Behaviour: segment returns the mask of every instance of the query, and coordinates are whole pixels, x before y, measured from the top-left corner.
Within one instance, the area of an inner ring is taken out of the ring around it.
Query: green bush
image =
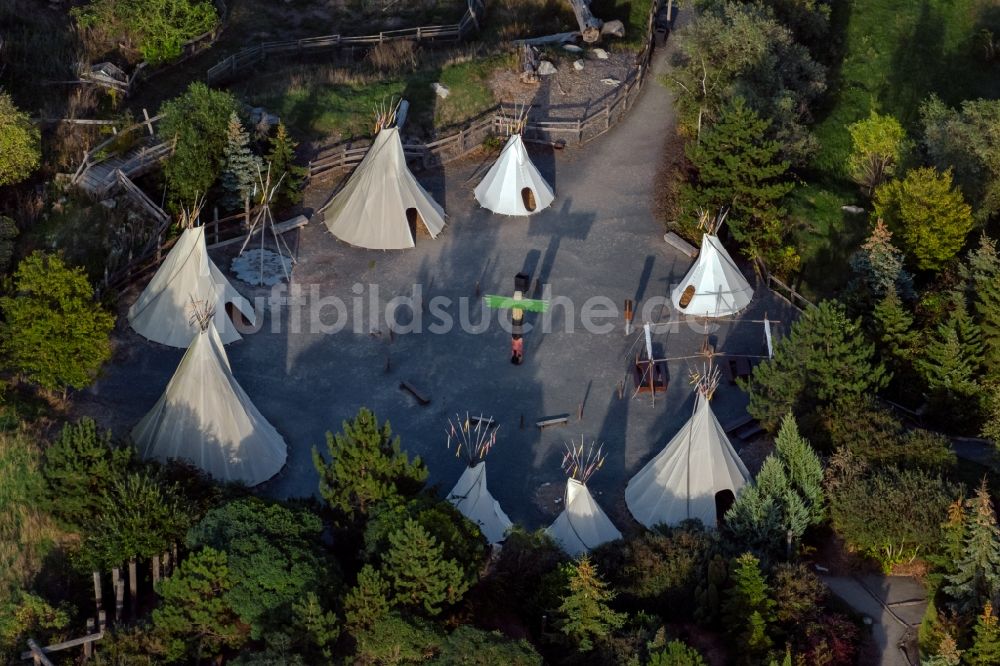
[[[44,505],[61,523],[72,529],[82,531],[100,512],[105,494],[124,477],[132,456],[131,448],[118,447],[113,444],[110,431],[99,432],[95,422],[89,418],[84,418],[74,424],[65,424],[59,435],[45,450],[42,472],[48,485]]]
[[[468,625],[462,625],[457,628],[443,640],[439,655],[429,663],[435,666],[540,666],[543,662],[541,657],[529,643],[523,639],[517,640],[510,639],[495,631],[491,632],[478,629]]]
[[[418,618],[405,618],[396,613],[390,613],[381,618],[370,627],[363,629],[355,634],[355,663],[366,664],[400,664],[423,663],[431,655],[438,651],[443,641],[442,637],[432,624]]]
[[[694,648],[687,645],[683,642],[679,640],[672,640],[667,644],[666,648],[661,651],[651,653],[646,666],[705,666],[705,662],[700,653]]]
[[[237,99],[228,92],[211,89],[202,82],[193,82],[183,94],[164,103],[159,112],[164,116],[157,130],[163,140],[176,139],[176,150],[167,160],[164,167],[164,174],[169,190],[169,199],[175,207],[185,204],[189,205],[199,197],[204,197],[222,173],[227,136],[226,132],[230,115],[238,109]]]
[[[94,0],[88,5],[74,8],[72,12],[82,27],[95,30],[107,35],[112,46],[121,39],[133,43],[145,61],[155,65],[180,57],[184,43],[216,27],[220,21],[211,0]]]
[[[21,262],[15,272],[13,293],[0,299],[0,306],[5,320],[0,335],[0,346],[13,369],[47,390],[85,387],[92,381],[103,364],[111,355],[110,334],[114,325],[114,317],[94,301],[92,287],[81,269],[67,267],[58,256],[35,252]]]
[[[957,493],[938,476],[919,470],[901,470],[889,466],[869,471],[863,462],[852,460],[850,452],[841,452],[828,471],[827,485],[831,520],[834,527],[852,547],[874,558],[888,571],[896,564],[907,561],[937,548],[941,544],[942,528],[949,505]]]
[[[188,531],[186,543],[189,548],[209,547],[227,554],[227,565],[234,584],[225,593],[226,602],[250,628],[253,638],[260,638],[269,628],[278,629],[287,625],[292,615],[292,604],[310,591],[330,594],[337,577],[331,574],[332,563],[323,555],[319,540],[323,525],[316,515],[304,510],[293,510],[257,499],[245,499],[231,502],[208,512],[202,520]]]
[[[17,109],[9,95],[0,89],[0,186],[7,185],[23,181],[38,167],[41,158],[40,145],[40,133],[37,127],[32,123],[28,114]]]

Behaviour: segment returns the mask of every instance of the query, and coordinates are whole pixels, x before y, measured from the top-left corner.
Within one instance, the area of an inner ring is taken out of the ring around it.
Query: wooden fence
[[[801,312],[809,308],[815,307],[813,303],[806,298],[795,289],[771,274],[768,270],[765,263],[760,259],[756,259],[755,264],[757,271],[764,280],[767,287]]]
[[[582,145],[602,135],[621,120],[634,103],[646,80],[654,46],[654,22],[664,0],[659,0],[652,5],[648,21],[646,44],[617,90],[598,102],[596,111],[593,103],[581,108],[584,114],[574,119],[556,119],[533,117],[529,108],[523,135],[526,141],[567,145]],[[449,135],[426,144],[403,144],[406,157],[422,168],[444,164],[464,156],[481,146],[487,137],[501,133],[505,126],[509,126],[514,116],[514,105],[500,104],[468,122]],[[308,165],[307,175],[310,179],[332,171],[352,168],[362,161],[371,140],[354,138],[323,148]]]
[[[477,30],[485,10],[485,0],[468,0],[466,12],[457,24],[425,26],[380,32],[372,35],[348,36],[337,34],[294,40],[265,42],[243,49],[212,66],[206,73],[206,80],[209,85],[214,85],[237,76],[242,71],[265,61],[270,57],[303,56],[307,54],[321,53],[346,47],[374,45],[389,41],[404,40],[427,41],[458,41]]]

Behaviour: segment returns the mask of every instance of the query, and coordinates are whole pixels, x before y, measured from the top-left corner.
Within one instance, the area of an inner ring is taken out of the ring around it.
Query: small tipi
[[[583,554],[604,543],[621,538],[621,534],[594,499],[586,484],[590,477],[603,465],[604,457],[600,449],[595,455],[592,444],[589,452],[584,456],[582,439],[579,446],[567,445],[567,451],[563,460],[563,468],[568,475],[564,498],[564,509],[552,524],[546,529],[546,533],[558,543],[566,553],[573,557]]]
[[[715,527],[718,521],[716,497],[719,492],[730,491],[734,499],[750,479],[750,474],[728,439],[710,406],[710,399],[714,386],[714,382],[699,383],[693,415],[661,452],[649,461],[626,485],[625,498],[628,508],[637,521],[650,528],[658,524],[676,525],[687,519],[699,519],[706,527]]]
[[[525,216],[534,214],[546,208],[552,203],[554,196],[551,188],[541,175],[529,157],[521,135],[524,119],[520,117],[511,124],[511,134],[499,157],[474,191],[477,201],[485,208],[495,213],[514,216]]]
[[[334,236],[354,246],[371,249],[405,249],[415,247],[416,225],[422,224],[432,238],[437,236],[445,226],[444,211],[421,186],[408,168],[398,127],[392,126],[395,120],[395,110],[377,116],[376,129],[377,135],[362,161],[341,190],[324,211],[324,222]]]
[[[680,283],[672,292],[672,301],[675,308],[682,313],[698,316],[717,317],[733,315],[746,308],[752,300],[753,290],[716,235],[726,215],[720,215],[714,224],[708,223],[706,214],[702,214],[702,227],[706,229],[702,237],[701,248],[695,262]]]
[[[272,477],[284,466],[287,456],[287,447],[282,437],[260,413],[234,378],[223,346],[210,315],[196,318],[202,327],[188,348],[161,398],[132,430],[132,438],[141,457],[163,460],[177,458],[189,461],[219,481],[256,485]]]
[[[490,544],[495,544],[503,541],[512,523],[487,488],[486,465],[485,458],[496,441],[496,429],[489,433],[490,427],[482,424],[492,422],[481,417],[476,421],[476,426],[472,428],[468,415],[465,421],[458,426],[451,421],[448,436],[448,447],[454,441],[456,445],[456,456],[460,455],[464,449],[468,463],[458,481],[447,496],[447,500],[453,504],[459,512],[478,526]]]
[[[149,283],[128,311],[128,320],[135,331],[150,340],[166,345],[182,348],[188,347],[199,330],[189,315],[192,303],[204,304],[215,312],[225,312],[226,303],[230,303],[251,323],[255,323],[255,314],[252,306],[229,282],[208,256],[203,225],[185,229]],[[242,339],[228,317],[222,316],[218,334],[223,345]]]

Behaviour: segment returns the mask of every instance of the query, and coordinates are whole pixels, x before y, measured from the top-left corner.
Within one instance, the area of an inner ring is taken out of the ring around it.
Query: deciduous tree
[[[881,115],[872,109],[868,118],[853,123],[848,128],[852,141],[852,152],[848,159],[847,169],[852,179],[867,190],[869,195],[881,184],[895,175],[896,169],[902,162],[907,145],[905,132],[898,120],[889,115]]]
[[[92,289],[82,269],[67,267],[58,256],[35,252],[23,260],[15,273],[13,294],[0,298],[0,306],[5,320],[0,331],[0,345],[12,367],[30,380],[48,390],[85,387],[92,381],[103,364],[111,355],[110,335],[115,318],[94,301]]]
[[[41,158],[40,145],[40,132],[32,122],[28,114],[19,110],[9,95],[0,89],[0,186],[7,185],[23,181],[38,167]]]

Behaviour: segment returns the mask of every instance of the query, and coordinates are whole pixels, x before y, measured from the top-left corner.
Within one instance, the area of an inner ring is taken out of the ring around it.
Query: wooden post
[[[105,631],[107,623],[106,618],[106,611],[102,610],[98,612],[98,627],[101,632]]]
[[[582,421],[584,410],[584,403],[580,402],[578,406],[578,421]]]
[[[142,110],[146,125],[150,136],[154,136],[154,131],[153,126],[150,120],[150,117],[146,108],[143,108]]]
[[[133,557],[129,562],[128,566],[129,574],[129,578],[128,582],[129,586],[130,608],[130,617],[134,620],[137,614],[136,610],[137,602],[137,565],[136,561]]]
[[[101,581],[99,572],[95,570],[92,574],[94,589],[96,610],[99,614],[102,609],[102,594]]]
[[[125,581],[119,578],[116,583],[115,600],[115,618],[116,622],[121,622],[123,619],[124,597],[125,587]]]
[[[93,655],[93,643],[90,641],[86,641],[83,646],[83,660],[86,661],[90,659]],[[88,618],[86,622],[87,635],[95,634],[95,623],[93,618]]]
[[[578,119],[577,122],[577,129],[578,143],[581,144],[583,143],[583,139],[582,120]]]
[[[216,205],[213,209],[213,233],[214,243],[219,243],[219,221],[218,208]]]
[[[112,567],[112,585],[113,593],[117,596],[120,580],[120,569],[117,567]],[[116,621],[120,620],[119,614],[121,610],[116,607],[115,616]]]
[[[672,22],[673,8],[673,0],[667,0],[667,5],[666,18],[668,22]]]
[[[157,585],[160,579],[160,557],[157,553],[157,555],[153,555],[152,562],[152,579],[154,587]]]

